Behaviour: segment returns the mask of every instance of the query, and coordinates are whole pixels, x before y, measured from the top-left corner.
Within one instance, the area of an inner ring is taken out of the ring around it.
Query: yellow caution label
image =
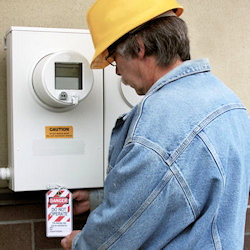
[[[46,126],[45,129],[45,136],[47,139],[54,138],[73,138],[73,127],[71,126]]]

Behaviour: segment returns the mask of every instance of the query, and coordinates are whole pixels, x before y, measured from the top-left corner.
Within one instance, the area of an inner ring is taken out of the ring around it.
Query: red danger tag
[[[52,189],[46,193],[46,236],[49,237],[64,237],[72,232],[72,196],[70,191],[66,189]]]

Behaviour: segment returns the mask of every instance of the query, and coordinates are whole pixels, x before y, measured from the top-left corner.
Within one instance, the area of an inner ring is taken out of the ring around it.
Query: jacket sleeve
[[[103,190],[102,188],[100,189],[94,189],[89,191],[89,195],[90,207],[90,212],[91,212],[102,203],[103,197]]]
[[[166,228],[171,228],[171,230],[167,230],[167,235],[164,242],[169,240],[194,220],[193,214],[177,181],[173,178],[173,174],[168,167],[159,154],[144,145],[137,143],[130,143],[124,147],[119,156],[115,165],[109,173],[105,181],[103,202],[90,215],[84,228],[75,238],[73,245],[73,249],[81,250],[84,249],[138,249],[144,244],[148,245],[147,241],[151,235],[156,234],[158,229],[163,227],[161,225],[163,222]],[[181,213],[182,223],[176,223]]]

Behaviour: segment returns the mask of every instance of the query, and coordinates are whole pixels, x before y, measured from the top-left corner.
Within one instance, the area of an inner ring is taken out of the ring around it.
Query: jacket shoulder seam
[[[167,162],[167,160],[169,155],[165,150],[155,143],[142,137],[136,137],[134,138],[133,139],[133,143],[137,143],[142,145],[150,150],[153,150],[163,161],[169,168],[177,182],[188,202],[193,214],[194,218],[198,216],[200,212],[199,208],[185,179],[175,162],[172,166],[168,166]]]
[[[169,157],[166,161],[169,166],[171,166],[177,159],[185,150],[190,144],[197,135],[210,123],[219,116],[226,112],[227,112],[234,109],[246,109],[244,106],[244,105],[236,103],[237,104],[229,104],[221,107],[211,113],[195,127],[194,128],[179,146]]]
[[[202,132],[198,134],[198,136],[202,141],[205,146],[206,146],[212,157],[216,165],[217,166],[223,181],[223,185],[225,188],[226,181],[226,177],[222,164],[218,155],[214,147],[210,141],[207,135],[203,130]]]

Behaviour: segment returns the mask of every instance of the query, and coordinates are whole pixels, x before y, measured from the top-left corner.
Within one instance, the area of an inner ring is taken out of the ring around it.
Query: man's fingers
[[[73,191],[72,198],[78,201],[85,201],[89,200],[89,192],[86,190],[78,190],[74,192]]]
[[[76,234],[80,232],[80,230],[75,230],[71,232],[72,233],[66,236],[66,237],[61,240],[61,245],[64,249],[65,250],[71,250],[73,240]]]
[[[67,237],[63,238],[61,241],[61,245],[64,249],[65,250],[71,250],[71,244],[69,244]]]
[[[74,203],[73,210],[74,215],[82,214],[82,213],[86,212],[90,209],[90,205],[89,201],[79,202],[75,201]]]

